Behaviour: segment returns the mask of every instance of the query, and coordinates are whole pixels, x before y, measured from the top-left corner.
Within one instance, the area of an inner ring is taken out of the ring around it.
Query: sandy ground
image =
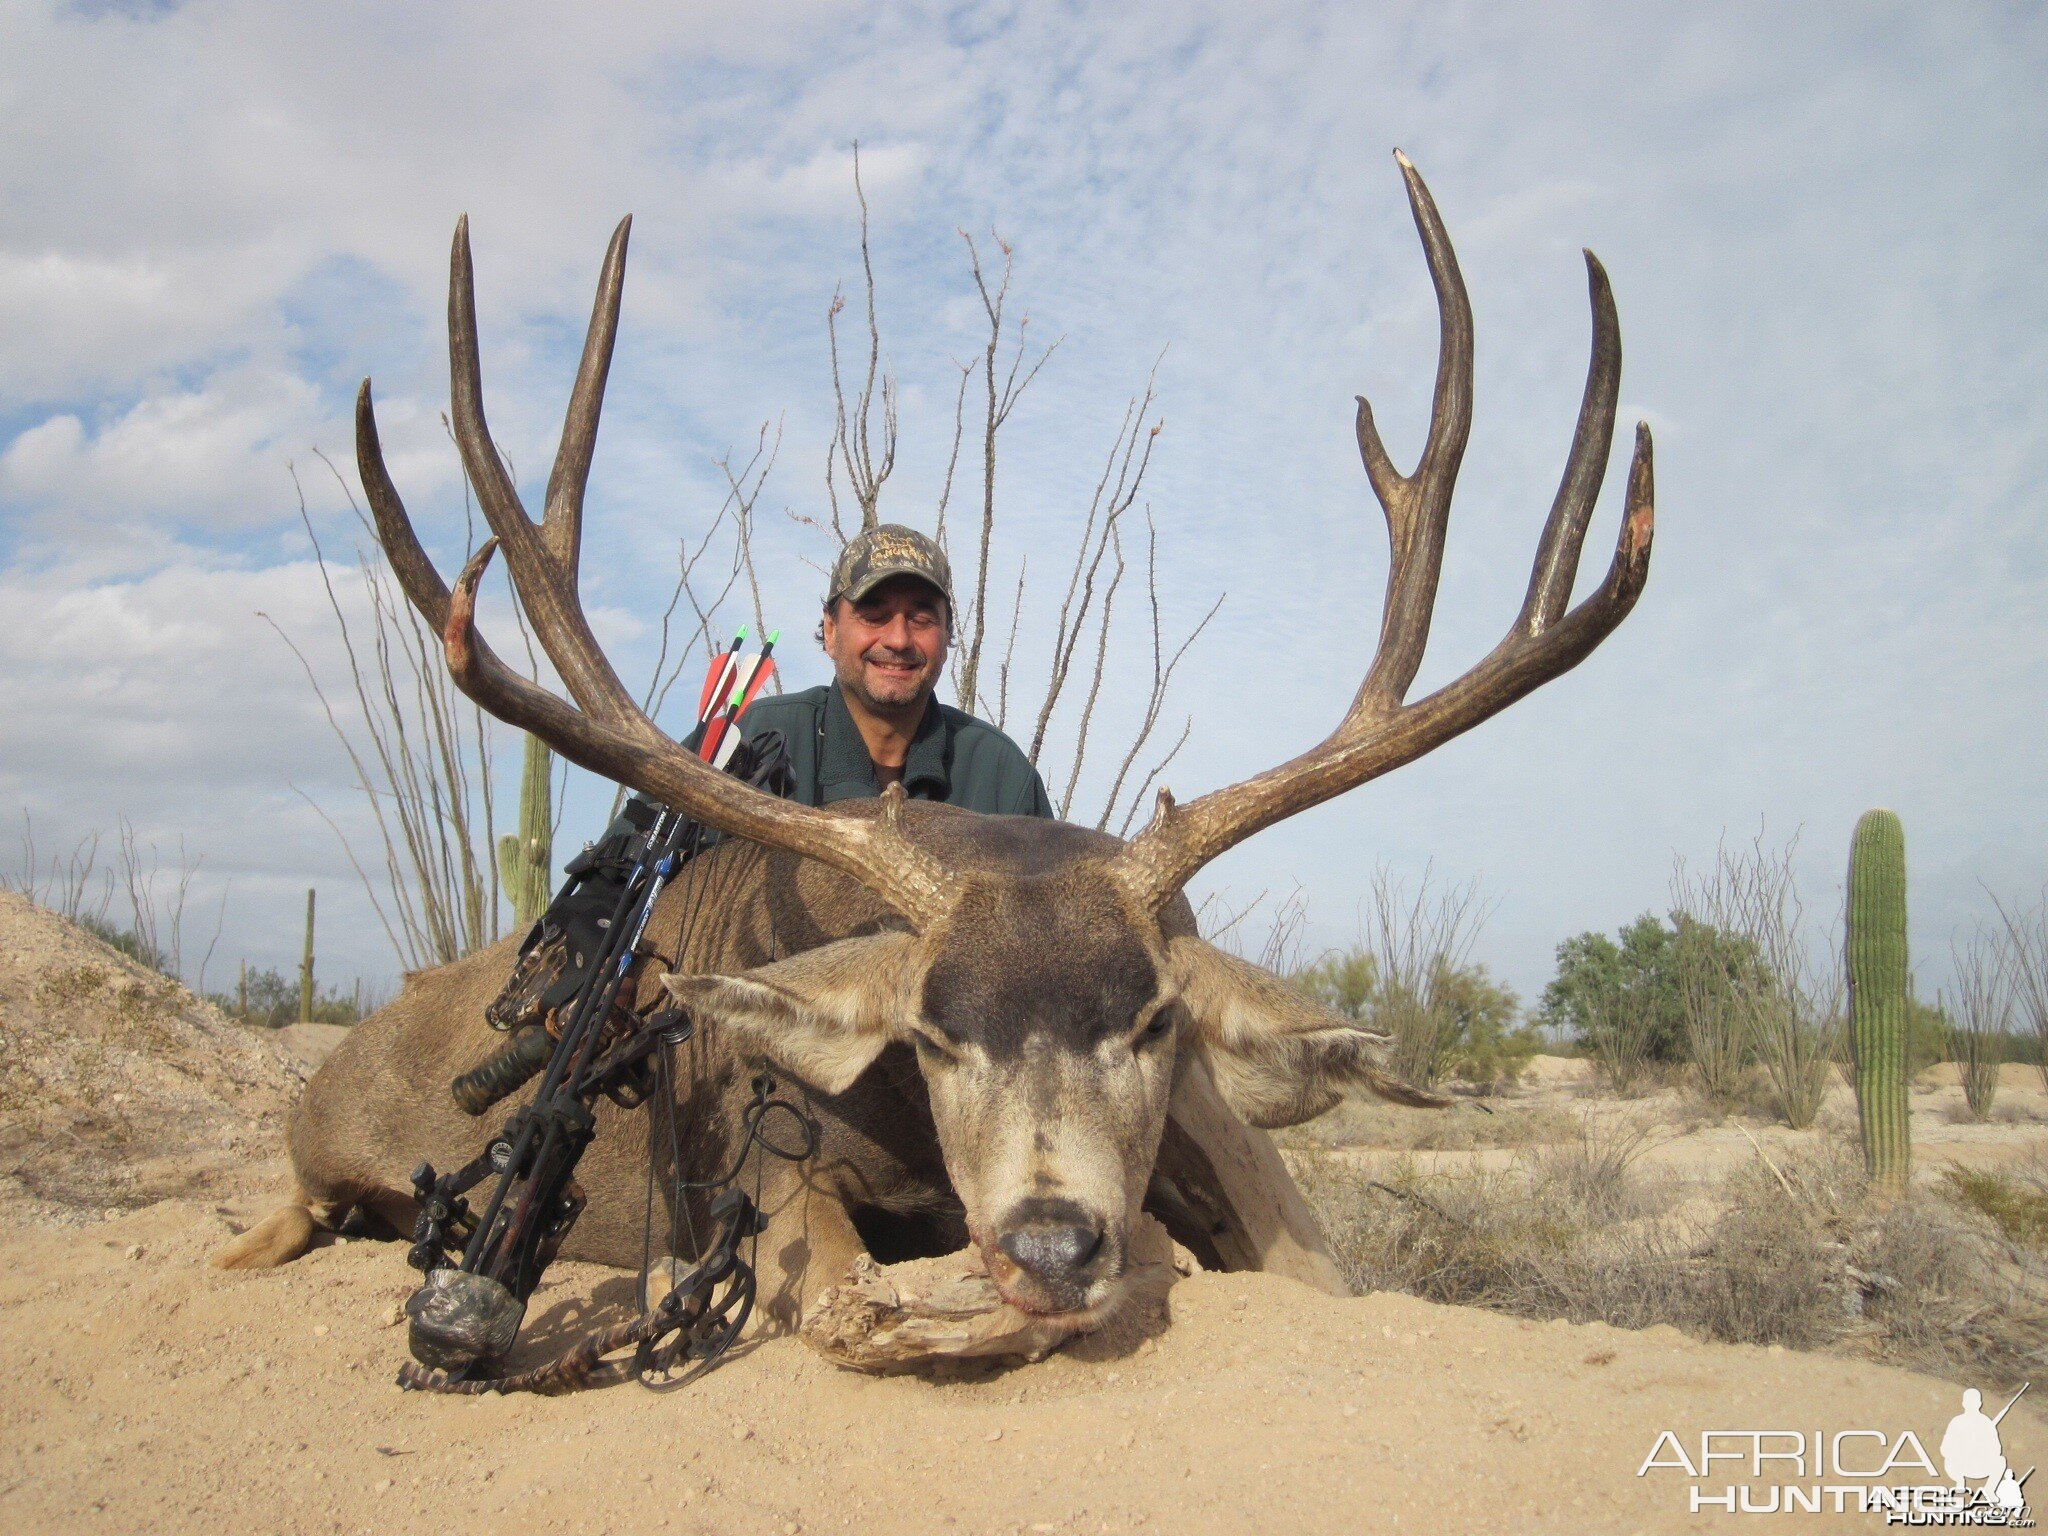
[[[316,1532],[846,1532],[1637,1531],[1698,1529],[1683,1469],[1638,1471],[1667,1428],[1697,1458],[1702,1430],[1877,1431],[1891,1447],[1909,1430],[1934,1458],[1961,1386],[1848,1359],[1696,1343],[1672,1330],[1538,1324],[1386,1294],[1340,1301],[1265,1275],[1202,1275],[1174,1288],[1164,1329],[1119,1353],[1086,1344],[1039,1364],[944,1384],[840,1372],[793,1340],[756,1344],[684,1391],[660,1396],[629,1386],[560,1399],[419,1397],[392,1385],[405,1345],[394,1311],[414,1282],[397,1245],[340,1242],[270,1274],[223,1274],[205,1257],[275,1199],[284,1177],[274,1117],[296,1069],[278,1041],[219,1042],[249,1085],[210,1088],[203,1062],[165,1078],[158,1098],[212,1105],[205,1138],[152,1164],[185,1164],[188,1189],[85,1208],[24,1184],[52,1177],[17,1105],[0,1249],[0,1530]],[[555,1351],[624,1305],[630,1282],[615,1272],[565,1264],[551,1273],[532,1309],[530,1358]],[[0,1036],[16,1061],[65,1059],[52,1032],[83,1003],[38,1004],[0,968]],[[1700,1487],[1867,1486],[1869,1477],[1722,1462]],[[2029,1394],[2002,1424],[2006,1451],[2021,1469],[2048,1458],[2048,1427]],[[1778,1521],[1804,1529],[1877,1529],[1881,1515],[1797,1514]],[[1849,1473],[1870,1473],[1883,1455],[1870,1439],[1848,1442]],[[0,949],[34,918],[0,906]],[[129,1148],[154,1133],[149,1116],[130,1116]],[[1883,1481],[1932,1481],[1909,1463]],[[100,1046],[119,1065],[128,1049],[119,1035]]]

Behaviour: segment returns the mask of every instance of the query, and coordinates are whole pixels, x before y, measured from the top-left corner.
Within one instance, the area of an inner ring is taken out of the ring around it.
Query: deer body
[[[599,1101],[597,1135],[577,1171],[589,1203],[564,1245],[563,1256],[636,1269],[648,1252],[693,1257],[687,1234],[709,1229],[701,1195],[685,1210],[670,1203],[676,1180],[703,1183],[731,1166],[752,1076],[763,1064],[779,1074],[818,1129],[818,1152],[801,1166],[765,1161],[762,1297],[769,1318],[786,1326],[866,1248],[887,1260],[956,1249],[970,1239],[965,1208],[950,1178],[915,1046],[889,1043],[843,1092],[823,1092],[763,1056],[756,1038],[709,1024],[676,1052],[674,1094],[633,1112]],[[299,1197],[220,1255],[229,1268],[285,1263],[356,1209],[398,1234],[409,1230],[416,1211],[410,1173],[423,1160],[445,1170],[473,1159],[512,1105],[479,1120],[456,1108],[448,1084],[503,1044],[482,1017],[514,967],[518,941],[508,938],[455,963],[411,977],[399,998],[360,1024],[313,1076],[289,1123],[288,1144]],[[1041,979],[1023,990],[1077,1055],[1096,1015],[1057,994],[1095,990],[1117,969],[1147,997],[1156,984],[1141,946],[1118,942],[1118,927],[1073,898],[1101,881],[1102,854],[1121,845],[1104,835],[1035,818],[991,817],[917,806],[933,845],[956,857],[971,845],[1018,881],[1010,893],[1035,910],[966,920],[953,942],[975,961],[942,980],[951,1016],[980,1031],[1013,1072],[1034,1020],[970,994],[1018,965],[1021,938]],[[851,878],[786,852],[729,839],[688,864],[651,916],[644,948],[660,958],[648,981],[750,971],[843,941],[903,931],[903,920]],[[1242,1262],[1257,1240],[1228,1229],[1235,1216],[1193,1140],[1179,1136],[1166,1172],[1156,1162],[1175,1071],[1168,1065],[1156,1103],[1125,1101],[1107,1119],[1131,1121],[1139,1132],[1115,1196],[1135,1208],[1150,1185],[1169,1231],[1212,1264]],[[1047,1131],[1061,1106],[1025,1093],[981,1113],[981,1135],[1016,1147]],[[1166,922],[1175,935],[1193,935],[1193,914],[1181,901]],[[650,1006],[660,988],[643,983],[639,1003]]]

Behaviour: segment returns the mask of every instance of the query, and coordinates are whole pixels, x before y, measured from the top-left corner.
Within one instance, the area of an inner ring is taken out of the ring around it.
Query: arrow
[[[725,711],[708,724],[700,750],[703,759],[722,769],[736,749],[740,738],[733,726],[758,697],[775,670],[771,654],[780,635],[778,631],[771,631],[759,656],[738,662],[735,680]]]
[[[741,625],[729,650],[713,658],[708,670],[700,701],[697,721],[699,725],[705,724],[716,711],[718,702],[725,694],[731,672],[747,633],[747,626]]]

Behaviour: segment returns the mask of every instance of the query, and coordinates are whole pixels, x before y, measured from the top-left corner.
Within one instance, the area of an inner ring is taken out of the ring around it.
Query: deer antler
[[[358,468],[387,555],[408,597],[442,636],[451,674],[459,687],[488,712],[537,737],[579,765],[650,795],[707,826],[829,863],[867,886],[918,927],[926,926],[950,904],[954,880],[933,857],[900,834],[892,800],[828,811],[797,805],[760,792],[709,766],[654,726],[620,681],[590,629],[577,592],[582,506],[618,319],[630,218],[620,222],[608,250],[541,522],[532,522],[491,439],[483,409],[467,216],[456,226],[451,257],[449,329],[454,430],[465,468],[494,534],[465,565],[452,594],[421,546],[384,463],[367,378],[357,401]],[[575,707],[507,666],[474,630],[475,589],[495,549],[502,546],[522,606],[574,701]]]
[[[1260,830],[1411,761],[1493,715],[1584,659],[1628,615],[1646,582],[1653,527],[1652,441],[1647,426],[1639,424],[1618,548],[1600,589],[1566,612],[1588,524],[1605,472],[1615,418],[1621,358],[1618,322],[1606,274],[1589,250],[1586,254],[1593,315],[1592,356],[1572,449],[1542,536],[1521,614],[1493,651],[1460,678],[1411,705],[1404,702],[1428,642],[1452,491],[1471,423],[1472,314],[1454,253],[1428,189],[1407,157],[1396,151],[1438,299],[1441,322],[1440,351],[1428,441],[1413,475],[1396,472],[1363,396],[1358,399],[1357,436],[1367,476],[1387,516],[1391,554],[1379,649],[1349,712],[1328,739],[1293,760],[1179,808],[1163,789],[1154,819],[1118,857],[1124,876],[1140,900],[1157,911],[1207,862]]]

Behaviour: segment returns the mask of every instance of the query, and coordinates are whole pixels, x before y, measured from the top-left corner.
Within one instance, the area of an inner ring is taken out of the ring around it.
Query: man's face
[[[898,575],[883,582],[855,603],[840,598],[824,619],[824,647],[833,660],[841,688],[870,707],[885,712],[923,704],[936,686],[946,658],[949,622],[946,600],[932,585],[913,575]]]

